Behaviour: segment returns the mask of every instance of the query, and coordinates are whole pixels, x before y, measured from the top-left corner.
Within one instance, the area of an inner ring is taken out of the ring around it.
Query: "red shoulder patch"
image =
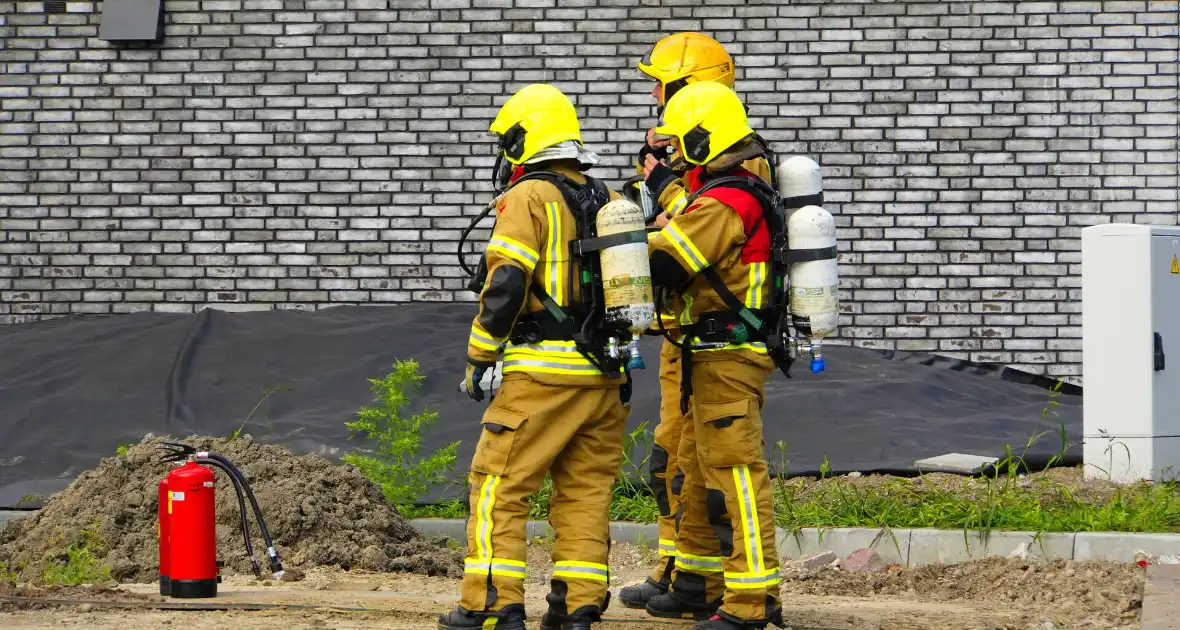
[[[718,187],[708,190],[702,196],[714,199],[735,210],[741,219],[744,230],[747,234],[757,226],[753,233],[743,246],[741,258],[743,263],[769,262],[771,241],[767,222],[763,220],[763,209],[757,198],[744,190]]]

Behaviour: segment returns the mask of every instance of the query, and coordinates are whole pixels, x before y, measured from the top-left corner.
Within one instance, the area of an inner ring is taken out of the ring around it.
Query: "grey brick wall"
[[[754,123],[782,154],[805,153],[823,164],[831,209],[841,225],[844,320],[841,343],[922,351],[1006,364],[1080,383],[1079,229],[1107,220],[1177,224],[1177,27],[1180,11],[1175,0],[1022,2],[780,0],[761,2],[678,0],[637,4],[618,0],[168,0],[167,42],[156,47],[122,47],[97,40],[101,3],[69,2],[66,14],[45,14],[41,2],[0,2],[0,322],[13,323],[66,314],[240,308],[316,308],[334,304],[469,300],[454,256],[458,233],[488,199],[492,147],[484,132],[498,105],[516,88],[534,81],[555,82],[578,103],[588,144],[606,158],[599,174],[616,183],[625,175],[652,116],[647,84],[633,67],[651,42],[675,30],[703,30],[724,41],[737,58],[740,86]]]

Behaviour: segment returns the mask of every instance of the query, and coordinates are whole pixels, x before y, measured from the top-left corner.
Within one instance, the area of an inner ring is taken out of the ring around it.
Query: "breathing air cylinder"
[[[215,598],[219,579],[217,561],[215,518],[215,477],[212,470],[189,460],[185,465],[173,469],[166,479],[171,511],[168,517],[167,547],[169,552],[168,573],[171,598]]]
[[[637,232],[642,238],[605,248],[599,252],[607,323],[631,330],[632,339],[628,349],[631,369],[640,369],[644,367],[638,344],[639,336],[654,323],[655,309],[646,234],[644,213],[638,205],[623,197],[609,202],[597,211],[595,222],[598,237],[602,238],[621,233]],[[619,357],[618,339],[612,338],[609,350],[612,357]]]
[[[168,488],[168,478],[164,477],[158,484],[158,522],[157,526],[158,534],[159,560],[159,593],[166,596],[170,594],[169,573],[170,552],[169,547],[169,517],[171,509],[170,498]]]
[[[818,163],[804,156],[796,155],[787,159],[775,172],[787,217],[787,241],[791,257],[788,273],[792,323],[798,337],[794,342],[797,348],[813,355],[810,368],[813,373],[823,372],[825,365],[820,347],[823,339],[836,333],[839,322],[839,312],[836,231],[834,217],[822,207],[823,197],[822,175]]]

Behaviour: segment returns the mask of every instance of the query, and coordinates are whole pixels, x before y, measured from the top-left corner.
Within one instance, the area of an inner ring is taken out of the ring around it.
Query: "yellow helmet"
[[[582,143],[580,126],[575,108],[565,94],[555,87],[547,84],[531,84],[518,91],[504,103],[488,130],[500,136],[499,146],[507,160],[515,166],[528,160],[541,150],[564,141],[572,140]]]
[[[661,83],[661,103],[666,105],[675,92],[686,85],[704,81],[718,82],[732,89],[735,80],[734,65],[731,57],[722,44],[707,35],[693,32],[685,32],[671,35],[659,40],[638,64],[638,69]]]
[[[754,133],[748,124],[744,105],[732,89],[716,82],[701,82],[688,85],[675,94],[669,102],[664,112],[663,124],[655,129],[655,133],[674,137],[679,140],[681,152],[687,162],[699,165],[706,164],[739,141]]]

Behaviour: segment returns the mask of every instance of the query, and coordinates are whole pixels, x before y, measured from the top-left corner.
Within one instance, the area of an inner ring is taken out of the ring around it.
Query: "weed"
[[[111,580],[111,569],[98,560],[104,553],[101,542],[91,529],[81,530],[82,539],[51,558],[44,568],[41,579],[44,584],[77,585]]]
[[[23,567],[14,568],[10,568],[7,562],[0,561],[0,582],[17,582],[21,581],[20,576],[24,569]]]
[[[35,504],[43,499],[42,495],[30,494],[21,497],[16,504],[16,508],[21,508]]]
[[[125,456],[128,452],[129,448],[135,444],[134,442],[123,442],[118,445],[116,449],[116,456],[121,457]]]
[[[881,537],[892,536],[891,528],[934,528],[963,530],[965,538],[972,530],[985,536],[996,530],[1020,530],[1038,533],[1096,531],[1180,532],[1180,490],[1174,481],[1130,485],[1098,496],[1079,496],[1067,486],[1042,475],[1023,475],[1031,470],[1025,456],[1036,442],[1054,433],[1061,444],[1048,465],[1060,464],[1069,446],[1063,424],[1055,431],[1041,431],[1039,426],[1020,451],[1007,446],[1004,457],[979,478],[954,477],[939,482],[925,474],[913,479],[889,478],[873,483],[848,477],[832,477],[830,463],[825,457],[818,480],[790,479],[784,441],[774,445],[778,468],[772,494],[777,525],[793,535],[803,528],[868,527],[882,529]],[[646,486],[633,477],[646,462],[626,461],[612,490],[611,519],[650,523],[658,518],[658,507]],[[529,519],[547,519],[552,485],[547,478],[538,491],[529,497]],[[461,501],[435,506],[422,506],[415,513],[417,517],[461,518],[467,514]],[[628,436],[626,451],[643,444],[650,432],[644,426]],[[1055,401],[1051,401],[1041,420],[1049,421]]]
[[[381,487],[386,500],[401,510],[410,506],[433,485],[450,482],[443,473],[453,468],[459,443],[455,441],[424,457],[419,457],[423,433],[438,421],[438,412],[426,411],[406,417],[402,411],[409,401],[407,390],[418,388],[425,377],[419,373],[419,364],[412,359],[394,361],[393,370],[381,379],[368,379],[377,407],[363,407],[357,414],[358,420],[344,423],[350,432],[349,439],[359,435],[375,443],[376,455],[365,454],[372,451],[359,451],[344,455],[343,461],[354,466],[369,479]]]
[[[467,507],[462,499],[452,499],[438,504],[416,505],[405,504],[397,507],[399,512],[405,519],[426,518],[464,519],[467,515]]]
[[[293,389],[287,386],[279,385],[265,391],[262,397],[251,410],[243,420],[241,424],[227,436],[230,441],[238,439],[241,435],[246,425],[254,414],[270,396],[279,391],[293,392]]]

